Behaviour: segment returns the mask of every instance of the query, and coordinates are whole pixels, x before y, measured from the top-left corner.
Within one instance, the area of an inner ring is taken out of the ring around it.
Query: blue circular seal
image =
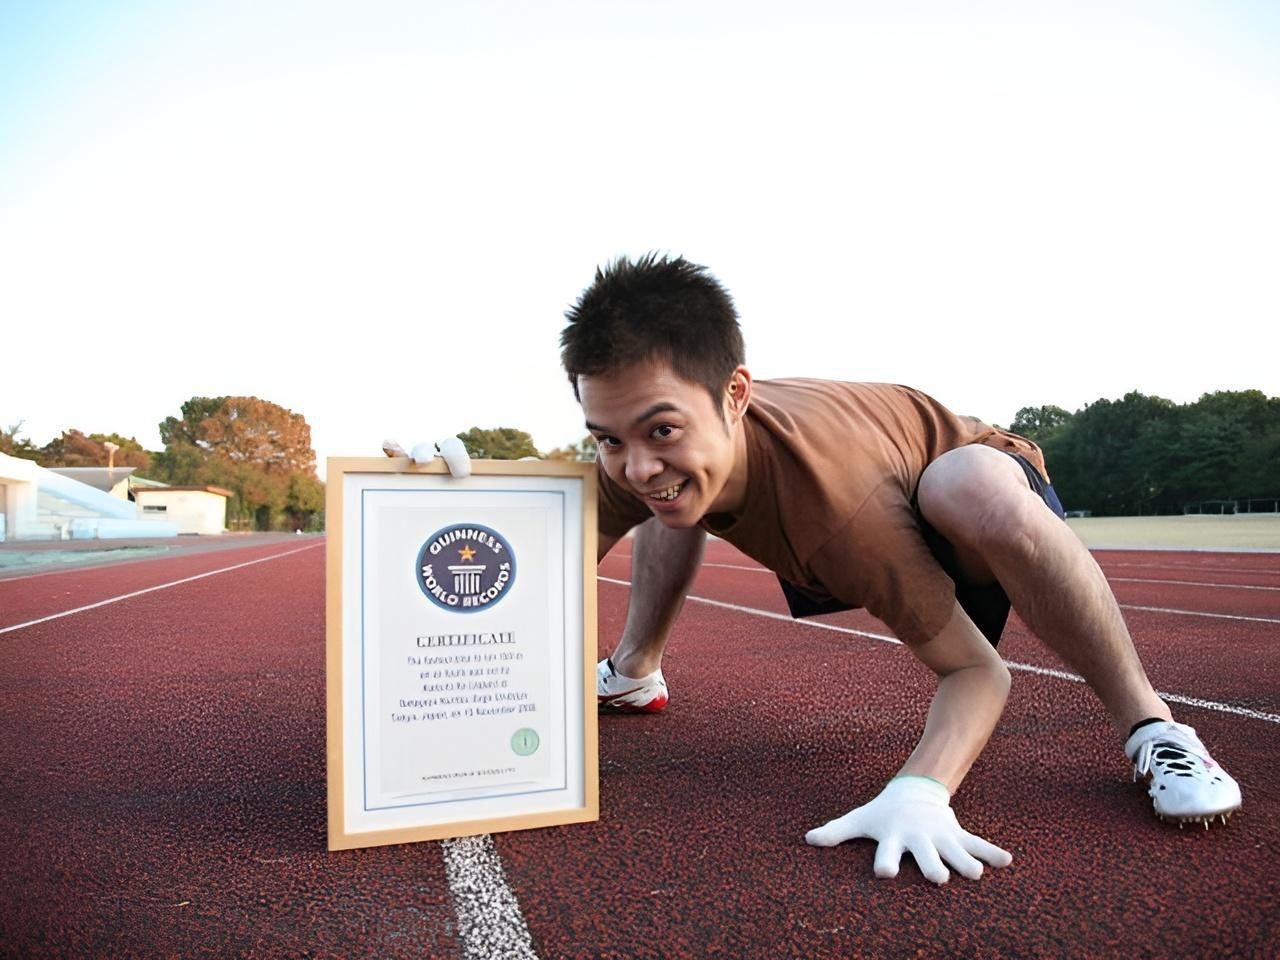
[[[515,579],[516,563],[509,542],[499,533],[483,525],[462,523],[449,526],[434,533],[424,544],[418,554],[416,573],[417,582],[427,598],[441,608],[452,612],[467,613],[478,612],[494,605],[504,597]]]

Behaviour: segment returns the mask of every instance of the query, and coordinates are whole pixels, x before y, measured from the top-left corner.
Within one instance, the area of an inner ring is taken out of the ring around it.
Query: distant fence
[[[1183,515],[1198,515],[1205,514],[1214,515],[1237,514],[1280,514],[1280,496],[1270,498],[1250,498],[1201,501],[1185,504],[1183,508]]]

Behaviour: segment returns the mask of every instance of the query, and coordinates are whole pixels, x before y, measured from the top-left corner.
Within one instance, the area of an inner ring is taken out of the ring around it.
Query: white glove
[[[423,442],[414,446],[411,454],[406,452],[400,444],[393,440],[384,440],[382,446],[384,453],[391,458],[401,457],[410,458],[418,464],[430,462],[437,454],[443,458],[452,476],[457,478],[468,477],[471,473],[471,465],[470,458],[461,440],[455,436],[449,436],[437,442]]]
[[[983,874],[982,860],[995,867],[1005,867],[1013,860],[1010,853],[962,829],[949,805],[950,795],[944,784],[927,777],[904,775],[891,780],[877,797],[870,802],[807,833],[805,839],[811,845],[829,847],[853,838],[867,838],[879,841],[874,863],[875,876],[896,877],[903,852],[911,852],[925,878],[939,884],[946,883],[950,875],[943,863],[944,858],[960,875],[976,880]]]

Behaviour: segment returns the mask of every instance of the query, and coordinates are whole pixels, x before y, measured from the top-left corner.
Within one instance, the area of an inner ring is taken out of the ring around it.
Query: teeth
[[[683,482],[674,485],[659,493],[650,495],[651,499],[664,500],[672,500],[678,495],[683,485]]]

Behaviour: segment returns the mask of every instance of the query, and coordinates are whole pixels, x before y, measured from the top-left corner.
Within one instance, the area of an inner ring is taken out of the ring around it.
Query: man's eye
[[[617,437],[607,436],[601,436],[596,438],[599,446],[607,448],[613,448],[621,445]]]
[[[661,439],[669,439],[675,436],[678,428],[667,424],[663,424],[654,428],[651,434],[654,438]]]

